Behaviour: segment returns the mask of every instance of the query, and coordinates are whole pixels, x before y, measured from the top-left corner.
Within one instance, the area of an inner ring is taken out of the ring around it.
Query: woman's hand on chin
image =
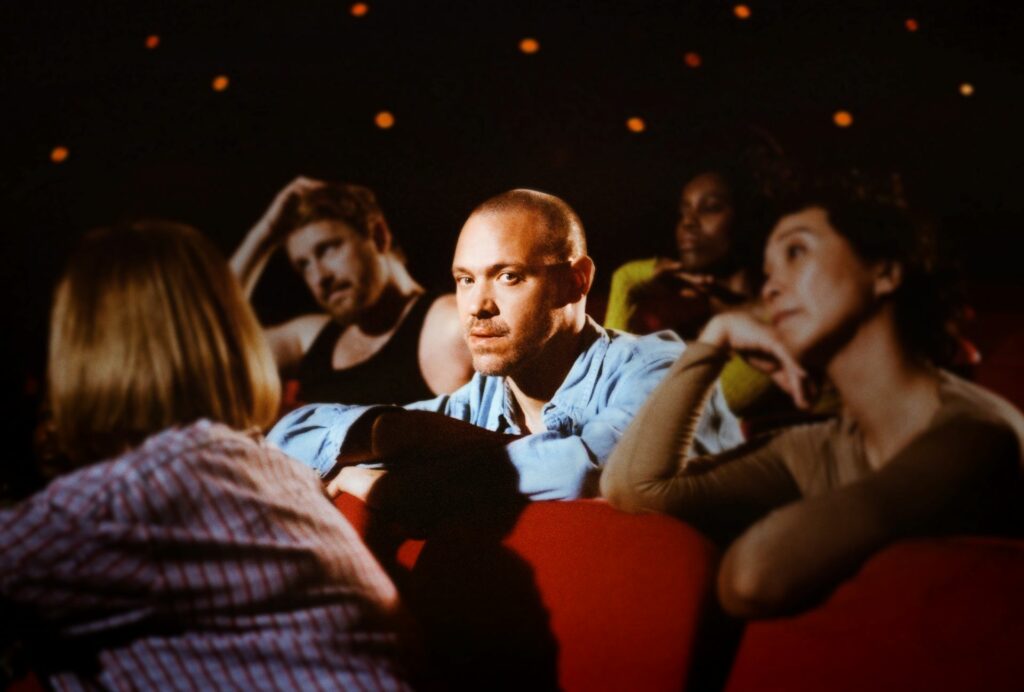
[[[807,409],[809,405],[807,393],[811,383],[810,378],[779,338],[775,330],[746,311],[731,311],[717,315],[710,320],[699,336],[698,341],[723,349],[738,353],[754,367],[770,375],[777,384],[792,397],[798,409]]]

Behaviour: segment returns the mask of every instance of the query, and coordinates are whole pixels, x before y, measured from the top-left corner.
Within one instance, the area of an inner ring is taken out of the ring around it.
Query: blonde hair
[[[273,358],[257,320],[218,250],[194,228],[165,221],[145,221],[126,226],[99,229],[89,232],[58,285],[52,312],[48,369],[49,400],[59,447],[74,463],[90,463],[122,452],[158,431],[206,417],[238,429],[269,426],[276,416],[280,398],[280,383]]]

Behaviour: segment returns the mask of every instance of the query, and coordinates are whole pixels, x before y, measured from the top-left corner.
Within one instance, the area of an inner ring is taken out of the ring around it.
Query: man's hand
[[[284,217],[294,210],[298,202],[300,194],[324,186],[324,182],[302,176],[298,176],[279,191],[263,215],[249,233],[261,239],[264,243],[275,244],[281,241],[291,229],[283,227],[281,223]]]
[[[262,217],[249,231],[231,258],[229,264],[239,281],[247,298],[251,296],[257,282],[270,257],[290,230],[282,222],[298,203],[298,194],[324,185],[323,182],[299,176],[282,189],[276,196]]]
[[[387,473],[383,469],[372,469],[355,466],[346,466],[326,485],[326,491],[329,497],[333,499],[344,492],[354,496],[366,503],[375,483]]]

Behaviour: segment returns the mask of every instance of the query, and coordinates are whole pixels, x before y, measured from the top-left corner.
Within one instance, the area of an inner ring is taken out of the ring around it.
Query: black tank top
[[[424,379],[419,366],[418,351],[420,336],[427,312],[437,296],[431,293],[425,293],[420,296],[391,338],[378,352],[365,361],[349,368],[337,370],[332,367],[332,359],[335,346],[343,328],[331,319],[321,331],[300,363],[298,376],[300,387],[298,398],[305,403],[385,404],[389,403],[402,404],[435,397]]]

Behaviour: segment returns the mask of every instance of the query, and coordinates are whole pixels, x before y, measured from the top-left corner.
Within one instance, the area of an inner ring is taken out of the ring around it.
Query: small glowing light
[[[691,68],[697,68],[701,66],[702,62],[702,58],[698,53],[694,52],[687,52],[684,57],[684,61],[687,66]]]
[[[643,132],[646,128],[645,121],[639,117],[631,117],[626,122],[626,126],[631,132],[638,133]]]
[[[221,92],[225,91],[229,85],[229,78],[223,75],[219,75],[214,78],[212,82],[212,87],[214,91]]]
[[[733,11],[735,16],[740,19],[743,20],[749,19],[751,15],[751,11],[748,5],[742,4],[738,4],[734,6]]]
[[[53,163],[62,163],[69,157],[69,150],[63,146],[55,146],[50,153],[50,158]]]
[[[388,111],[380,111],[375,115],[374,121],[377,127],[381,129],[390,129],[395,123],[395,119],[392,113]]]
[[[907,18],[905,21],[905,27],[908,32],[916,32],[919,28],[919,24],[917,20],[913,18]]]
[[[351,15],[355,17],[362,17],[366,15],[369,11],[369,7],[366,3],[358,2],[351,5],[350,10]]]
[[[160,42],[160,38],[157,34],[152,34],[147,36],[145,42],[145,47],[151,50],[155,49],[159,46]]]
[[[536,39],[527,37],[521,40],[519,44],[519,49],[525,54],[534,54],[538,52],[540,48],[539,42]]]
[[[853,117],[848,111],[840,110],[835,113],[833,117],[834,123],[839,127],[846,128],[853,124]]]
[[[960,85],[959,90],[961,94],[966,97],[972,96],[974,93],[974,86],[970,83],[965,82]]]

